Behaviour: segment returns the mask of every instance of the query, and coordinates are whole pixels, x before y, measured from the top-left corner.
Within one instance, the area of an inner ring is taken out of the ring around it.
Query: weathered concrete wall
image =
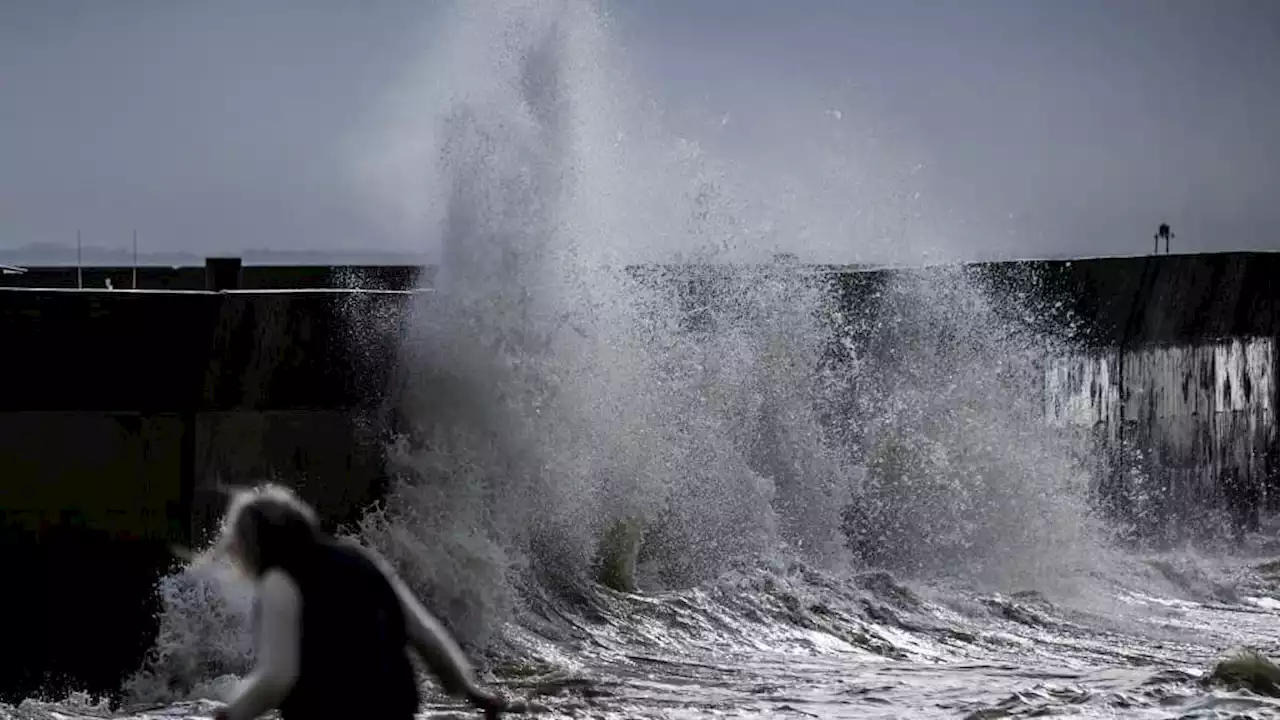
[[[1277,339],[1280,335],[1280,253],[1232,253],[984,266],[974,271],[1005,293],[1023,293],[1052,331],[1070,340],[1079,351],[1051,359],[1046,368],[1046,414],[1051,422],[1087,430],[1094,457],[1099,500],[1112,517],[1132,525],[1134,535],[1161,540],[1257,528],[1259,508],[1280,505],[1278,434],[1275,409],[1279,400]]]
[[[1103,350],[1052,359],[1046,370],[1046,415],[1051,423],[1076,428],[1092,445],[1097,462],[1095,472],[1100,498],[1113,517],[1132,524],[1135,535],[1172,541],[1181,537],[1218,533],[1233,525],[1237,531],[1258,527],[1258,514],[1264,502],[1275,503],[1277,430],[1275,408],[1275,344],[1271,338],[1249,338],[1175,346],[1153,345],[1131,350]]]
[[[0,394],[0,557],[6,580],[0,599],[0,696],[18,697],[65,680],[96,691],[113,690],[122,673],[135,669],[152,638],[155,607],[151,587],[172,560],[170,544],[192,545],[221,511],[224,500],[214,489],[218,481],[243,482],[274,478],[296,486],[333,523],[352,521],[383,484],[383,397],[409,295],[393,293],[160,293],[0,290],[0,327],[5,385]]]

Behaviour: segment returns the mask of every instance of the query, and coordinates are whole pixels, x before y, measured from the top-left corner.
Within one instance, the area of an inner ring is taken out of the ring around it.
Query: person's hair
[[[315,511],[288,488],[273,484],[265,484],[258,487],[234,490],[222,526],[221,537],[217,545],[241,566],[251,576],[259,576],[274,567],[286,566],[316,543],[320,532],[320,527]]]

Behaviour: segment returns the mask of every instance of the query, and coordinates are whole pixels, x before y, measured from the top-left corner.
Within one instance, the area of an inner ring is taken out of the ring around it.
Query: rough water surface
[[[838,578],[798,565],[732,573],[716,583],[680,592],[633,595],[600,590],[588,612],[547,617],[560,639],[555,643],[526,630],[521,636],[529,651],[524,661],[492,665],[490,679],[527,706],[527,713],[550,718],[696,718],[729,717],[910,718],[1280,718],[1280,700],[1206,684],[1212,663],[1234,647],[1280,648],[1280,576],[1257,556],[1214,559],[1182,555],[1135,560],[1135,567],[1150,568],[1147,593],[1112,585],[1104,577],[1076,597],[1053,601],[1033,591],[1008,595],[899,583],[884,572]],[[17,707],[0,706],[0,717],[28,720],[96,718],[207,718],[216,704],[206,699],[113,712],[79,698],[58,702],[26,701]],[[421,718],[473,716],[472,712],[429,691]]]

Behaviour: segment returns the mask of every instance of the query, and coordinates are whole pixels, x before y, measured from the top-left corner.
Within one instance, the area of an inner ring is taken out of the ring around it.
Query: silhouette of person
[[[211,554],[228,558],[255,583],[254,628],[256,645],[254,670],[240,683],[230,703],[215,712],[217,720],[249,720],[277,708],[284,720],[319,718],[414,718],[420,702],[417,682],[407,649],[414,649],[450,694],[466,698],[494,718],[507,706],[504,698],[480,688],[461,649],[384,561],[354,543],[333,538],[320,530],[314,511],[289,490],[269,484],[260,488],[234,491],[219,540]]]
[[[1154,237],[1155,245],[1154,250],[1155,254],[1159,252],[1159,242],[1162,238],[1165,242],[1165,253],[1169,254],[1169,242],[1174,236],[1168,223],[1161,223]]]

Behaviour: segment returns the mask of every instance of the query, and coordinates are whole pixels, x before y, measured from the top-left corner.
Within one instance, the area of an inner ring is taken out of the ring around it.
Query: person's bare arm
[[[445,690],[451,694],[470,697],[478,692],[478,685],[471,664],[452,636],[422,604],[404,582],[393,573],[389,578],[405,614],[409,644],[439,678]]]
[[[278,570],[271,570],[260,580],[258,590],[261,607],[260,628],[261,635],[254,669],[238,686],[229,705],[219,710],[215,717],[219,720],[251,720],[279,706],[288,695],[298,677],[300,662],[301,614],[302,602],[300,590],[288,575]]]
[[[444,690],[451,695],[466,698],[474,704],[490,713],[495,713],[507,705],[499,695],[482,689],[476,679],[471,664],[452,636],[422,604],[389,564],[376,553],[368,552],[383,571],[399,600],[405,617],[408,643],[440,681]]]
[[[464,697],[476,706],[484,710],[489,717],[495,717],[508,706],[506,700],[499,695],[481,688],[475,677],[470,663],[450,634],[429,611],[425,608],[402,580],[392,573],[390,579],[403,609],[406,619],[409,643],[440,680],[443,687],[451,695]]]

